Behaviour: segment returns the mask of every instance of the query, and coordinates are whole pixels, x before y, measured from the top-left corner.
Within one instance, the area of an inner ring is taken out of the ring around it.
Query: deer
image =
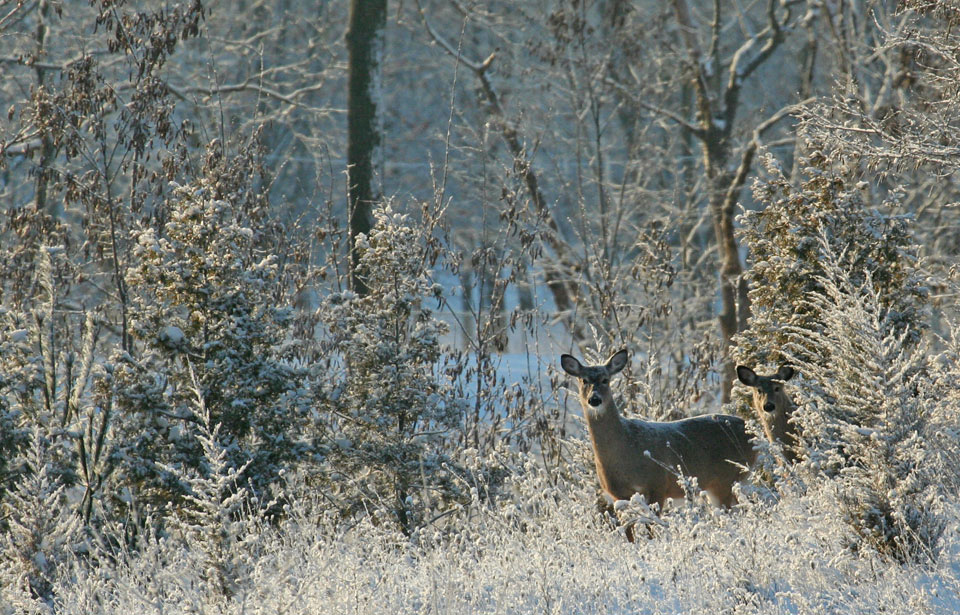
[[[695,477],[700,488],[706,491],[712,500],[728,509],[736,503],[733,484],[741,480],[755,462],[757,455],[743,419],[731,415],[711,414],[664,422],[627,418],[621,415],[610,388],[610,380],[623,370],[628,361],[628,351],[624,349],[614,353],[603,365],[584,365],[572,355],[563,354],[560,359],[562,370],[579,380],[579,397],[593,450],[596,469],[602,490],[614,500],[627,500],[637,493],[643,496],[648,506],[656,504],[661,512],[667,499],[680,499],[685,496],[677,477],[681,474]]]
[[[790,419],[796,406],[785,390],[784,383],[790,380],[795,374],[794,368],[788,365],[781,365],[776,373],[764,376],[757,374],[752,368],[741,365],[736,367],[738,380],[752,389],[752,404],[768,440],[772,443],[780,443],[783,447],[784,457],[791,463],[797,460],[798,452],[799,436],[795,425]]]

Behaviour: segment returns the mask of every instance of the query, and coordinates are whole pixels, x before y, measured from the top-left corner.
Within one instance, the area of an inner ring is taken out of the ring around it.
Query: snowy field
[[[827,492],[810,487],[803,496],[786,492],[777,496],[764,488],[745,487],[738,509],[727,512],[696,501],[674,508],[631,545],[617,528],[596,512],[592,486],[551,485],[531,462],[510,480],[512,497],[495,503],[475,501],[444,520],[444,526],[424,529],[410,537],[379,529],[369,522],[349,527],[309,512],[309,505],[297,504],[284,524],[272,529],[251,521],[232,529],[235,539],[229,550],[213,553],[197,544],[172,538],[157,542],[138,555],[115,563],[104,561],[95,576],[77,568],[65,573],[56,590],[59,614],[202,613],[273,614],[526,613],[711,613],[887,613],[891,614],[956,613],[960,610],[960,511],[955,500],[947,508],[950,517],[939,556],[933,564],[899,564],[865,552],[855,553],[846,547],[847,531]],[[214,562],[218,571],[228,570],[228,596],[210,586]]]

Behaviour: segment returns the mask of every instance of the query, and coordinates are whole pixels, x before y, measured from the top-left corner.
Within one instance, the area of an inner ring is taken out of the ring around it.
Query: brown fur
[[[718,502],[727,508],[736,502],[731,487],[746,474],[745,467],[755,463],[756,454],[741,418],[733,416],[714,414],[667,422],[647,421],[622,417],[617,409],[609,385],[611,378],[622,370],[627,361],[627,350],[620,350],[603,365],[585,366],[570,354],[561,356],[562,369],[579,380],[579,396],[593,447],[596,468],[602,489],[615,500],[628,499],[635,493],[643,495],[648,503],[662,506],[667,498],[680,498],[684,495],[677,479],[678,473],[697,478],[698,484]]]
[[[776,373],[764,376],[758,375],[751,367],[741,366],[736,367],[738,379],[753,390],[752,404],[767,437],[772,442],[782,444],[784,455],[789,462],[797,461],[798,453],[799,435],[795,425],[790,419],[796,406],[786,393],[784,383],[794,376],[795,370],[787,365],[782,365]]]

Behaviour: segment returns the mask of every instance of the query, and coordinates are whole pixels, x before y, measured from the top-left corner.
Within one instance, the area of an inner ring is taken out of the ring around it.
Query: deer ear
[[[756,386],[757,376],[755,372],[749,367],[740,365],[736,367],[737,376],[740,382],[748,386],[754,387]]]
[[[560,363],[563,370],[568,374],[576,377],[580,376],[582,369],[581,363],[574,357],[568,354],[563,354],[560,359]]]
[[[781,380],[786,381],[790,380],[795,374],[795,369],[788,365],[782,365],[778,370],[777,374],[777,378]]]
[[[610,376],[620,372],[626,365],[628,360],[628,352],[626,349],[622,349],[611,356],[608,360],[606,366]]]

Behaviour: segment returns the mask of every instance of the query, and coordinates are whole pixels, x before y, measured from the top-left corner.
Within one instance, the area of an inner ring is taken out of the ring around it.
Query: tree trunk
[[[357,271],[359,260],[355,245],[357,235],[369,233],[373,225],[372,204],[380,198],[379,191],[374,191],[374,183],[379,175],[376,171],[377,154],[382,144],[381,125],[379,117],[381,64],[384,48],[384,33],[386,25],[386,0],[351,0],[349,24],[346,37],[349,59],[347,160],[348,164],[348,200],[350,267],[350,287],[359,294],[366,294],[367,288]]]
[[[742,275],[743,269],[734,227],[736,202],[752,164],[761,134],[785,115],[786,107],[755,126],[753,138],[739,152],[739,165],[735,171],[728,170],[733,153],[731,141],[739,110],[743,85],[755,70],[766,62],[785,40],[786,33],[794,30],[795,23],[789,10],[778,14],[776,0],[767,0],[767,25],[763,30],[743,40],[726,65],[722,66],[718,43],[723,31],[721,15],[722,3],[716,1],[710,30],[712,42],[705,56],[701,48],[691,10],[686,0],[673,0],[673,6],[681,36],[690,56],[689,67],[697,108],[697,123],[690,123],[673,115],[700,140],[710,209],[715,237],[719,251],[719,290],[721,305],[718,319],[723,345],[722,402],[730,401],[734,369],[731,351],[734,336],[747,325],[750,309],[747,285]]]
[[[40,213],[49,214],[51,218],[59,220],[64,216],[62,201],[55,199],[49,199],[48,191],[50,182],[50,172],[57,152],[50,134],[45,130],[42,140],[39,168],[36,174],[35,210]],[[45,0],[40,2],[38,9],[38,20],[35,37],[36,43],[36,58],[43,58],[46,51],[45,44],[49,28],[47,22],[49,6]],[[46,81],[46,74],[49,69],[43,66],[43,62],[38,62],[35,68],[38,89],[44,86]]]
[[[733,379],[735,375],[733,361],[729,353],[734,337],[740,329],[740,323],[745,322],[749,308],[746,304],[738,305],[739,289],[743,269],[734,229],[734,209],[735,199],[728,199],[727,195],[733,182],[730,174],[722,171],[728,164],[729,151],[725,136],[715,141],[708,139],[703,142],[704,159],[709,193],[708,199],[715,237],[719,251],[718,260],[720,311],[717,317],[724,349],[723,369],[721,385],[722,401],[726,404],[730,399]]]

